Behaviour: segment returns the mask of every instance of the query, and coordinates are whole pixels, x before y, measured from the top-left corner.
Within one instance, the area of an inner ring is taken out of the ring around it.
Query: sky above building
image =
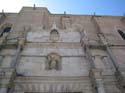
[[[65,10],[67,14],[93,14],[95,11],[96,15],[122,15],[124,14],[125,16],[125,0],[0,0],[0,8],[1,12],[3,10],[6,12],[19,12],[23,6],[33,6],[33,4],[36,4],[36,7],[47,7],[51,13],[55,13],[57,14],[64,13]]]

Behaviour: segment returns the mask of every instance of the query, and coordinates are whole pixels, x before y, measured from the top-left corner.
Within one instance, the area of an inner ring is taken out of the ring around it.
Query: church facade
[[[87,15],[74,15],[63,13],[65,14],[51,14],[46,8],[42,7],[23,7],[19,13],[7,13],[1,12],[0,15],[0,93],[125,93],[125,39],[125,16],[109,16]]]

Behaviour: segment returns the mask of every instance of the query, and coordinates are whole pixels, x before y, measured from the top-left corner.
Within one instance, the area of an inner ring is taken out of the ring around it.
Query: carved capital
[[[90,49],[90,50],[92,54],[92,56],[99,57],[101,58],[102,57],[106,56],[105,51],[101,49]]]
[[[91,69],[90,72],[90,77],[94,77],[96,79],[102,79],[102,70],[100,69]]]

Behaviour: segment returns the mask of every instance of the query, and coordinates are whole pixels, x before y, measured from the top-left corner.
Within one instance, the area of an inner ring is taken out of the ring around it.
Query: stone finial
[[[93,15],[96,16],[96,12],[95,11]]]
[[[96,15],[96,12],[95,11],[91,17],[91,21]]]
[[[66,14],[66,11],[64,11],[64,14]]]
[[[125,13],[123,13],[123,17],[125,17]]]
[[[34,11],[36,9],[36,5],[34,3],[33,7]]]
[[[66,15],[66,11],[64,11],[64,15]]]
[[[2,14],[5,16],[4,10],[2,8]]]
[[[2,13],[4,13],[4,10],[2,8]]]
[[[125,25],[125,14],[124,12],[122,18],[121,16],[121,20]]]

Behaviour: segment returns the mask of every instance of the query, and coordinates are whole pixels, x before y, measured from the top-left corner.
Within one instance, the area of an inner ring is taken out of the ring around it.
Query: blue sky
[[[4,9],[5,12],[19,12],[19,10],[20,10],[22,6],[33,6],[34,2],[36,5],[36,6],[43,7],[47,7],[51,13],[57,13],[55,14],[62,13],[63,13],[65,10],[67,14],[93,14],[94,12],[98,15],[121,15],[125,14],[125,0],[0,0],[0,10]]]

